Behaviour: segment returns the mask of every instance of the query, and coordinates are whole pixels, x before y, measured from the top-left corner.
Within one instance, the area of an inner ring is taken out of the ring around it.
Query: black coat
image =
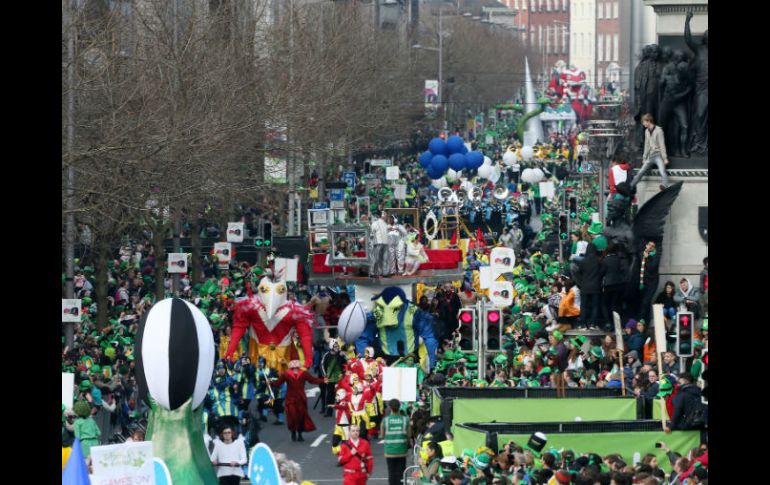
[[[617,253],[611,253],[606,256],[602,263],[604,267],[604,278],[603,285],[605,288],[619,285],[625,285],[629,279],[629,261],[625,255]]]
[[[701,392],[700,388],[693,384],[688,383],[680,387],[673,399],[674,413],[671,424],[671,430],[681,429],[685,417],[689,415],[698,407],[702,405],[701,400]]]
[[[593,244],[589,244],[584,257],[577,265],[577,271],[574,276],[576,282],[582,294],[592,294],[601,293],[602,287],[603,267],[601,263],[597,249]]]

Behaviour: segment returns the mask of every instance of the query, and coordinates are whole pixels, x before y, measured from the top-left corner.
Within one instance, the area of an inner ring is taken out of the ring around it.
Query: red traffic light
[[[466,312],[461,312],[460,319],[463,323],[468,323],[472,322],[473,318],[472,313],[468,311],[464,311]]]
[[[500,316],[499,312],[495,311],[491,312],[489,312],[487,316],[488,321],[494,323],[498,322],[500,320]]]
[[[687,327],[689,326],[690,320],[689,315],[682,315],[680,318],[680,322],[682,326]]]

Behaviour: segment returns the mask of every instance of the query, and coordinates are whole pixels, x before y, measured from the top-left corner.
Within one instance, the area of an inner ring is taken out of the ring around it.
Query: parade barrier
[[[584,420],[628,419],[643,418],[637,400],[631,397],[623,398],[621,389],[595,388],[568,388],[564,398],[558,397],[556,388],[484,388],[434,387],[431,396],[431,416],[441,416],[446,427],[451,427],[453,422],[463,423],[495,420],[501,422],[535,422],[552,420],[561,421],[571,421],[578,417]],[[540,420],[534,417],[543,413],[541,406],[552,406],[553,412]],[[523,400],[531,400],[532,404],[525,404]],[[552,404],[537,404],[550,401]]]
[[[456,269],[462,260],[462,254],[461,250],[447,249],[436,250],[426,249],[426,253],[428,257],[428,261],[420,265],[420,270],[439,269]],[[332,273],[332,267],[326,264],[326,259],[328,255],[325,253],[317,253],[312,255],[312,271],[315,273]],[[357,257],[362,257],[367,254],[362,251],[354,251],[353,255]],[[334,266],[334,272],[343,272],[343,265]]]
[[[534,423],[470,423],[457,425],[454,437],[454,450],[473,449],[483,446],[487,446],[497,453],[507,443],[512,441],[522,447],[526,445],[533,433],[540,432],[546,434],[547,442],[543,451],[553,447],[559,450],[573,449],[576,457],[589,452],[598,454],[602,457],[614,453],[619,453],[627,464],[638,462],[647,452],[656,455],[659,466],[670,473],[671,467],[665,452],[660,448],[654,447],[657,442],[665,442],[670,449],[685,453],[700,444],[700,431],[673,431],[667,434],[661,428],[660,420],[637,420],[632,421],[562,422]]]

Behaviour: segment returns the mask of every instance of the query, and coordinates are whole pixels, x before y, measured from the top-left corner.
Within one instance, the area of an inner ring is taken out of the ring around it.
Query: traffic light
[[[566,240],[568,237],[568,216],[565,214],[560,214],[559,219],[559,234],[561,240]]]
[[[569,213],[571,218],[573,218],[577,217],[577,197],[575,196],[570,196],[569,199]]]
[[[272,223],[266,221],[263,225],[264,246],[269,247],[271,247],[273,238],[272,237]]]
[[[677,355],[681,357],[689,357],[693,355],[693,332],[694,316],[692,312],[677,312],[677,328],[676,351]]]
[[[263,237],[257,236],[255,239],[254,243],[256,248],[261,248],[265,247],[265,242]]]
[[[486,308],[484,312],[485,337],[486,341],[486,351],[501,351],[502,329],[502,310],[497,308]]]
[[[461,337],[459,345],[461,351],[472,351],[476,350],[476,312],[475,308],[469,307],[465,307],[460,310],[458,316],[460,337]]]

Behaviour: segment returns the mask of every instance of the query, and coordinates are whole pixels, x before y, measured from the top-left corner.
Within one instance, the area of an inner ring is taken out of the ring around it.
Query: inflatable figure
[[[375,303],[374,311],[368,314],[367,323],[362,335],[356,340],[356,349],[363,355],[367,346],[372,346],[385,357],[386,361],[391,363],[409,353],[416,353],[420,346],[420,337],[427,348],[431,369],[435,363],[435,354],[438,344],[433,332],[433,316],[419,308],[407,299],[406,295],[400,287],[387,287],[379,294],[371,298]]]
[[[311,368],[313,355],[312,342],[312,326],[314,319],[312,312],[304,306],[292,301],[287,302],[287,291],[286,284],[282,282],[275,283],[264,277],[258,285],[257,295],[252,295],[236,302],[233,317],[233,326],[232,335],[225,358],[230,358],[236,349],[237,345],[248,329],[252,341],[250,347],[250,359],[257,362],[259,357],[265,357],[267,367],[277,369],[280,375],[285,371],[288,362],[297,358],[297,353],[292,344],[295,334],[299,337],[304,359],[304,368]]]

